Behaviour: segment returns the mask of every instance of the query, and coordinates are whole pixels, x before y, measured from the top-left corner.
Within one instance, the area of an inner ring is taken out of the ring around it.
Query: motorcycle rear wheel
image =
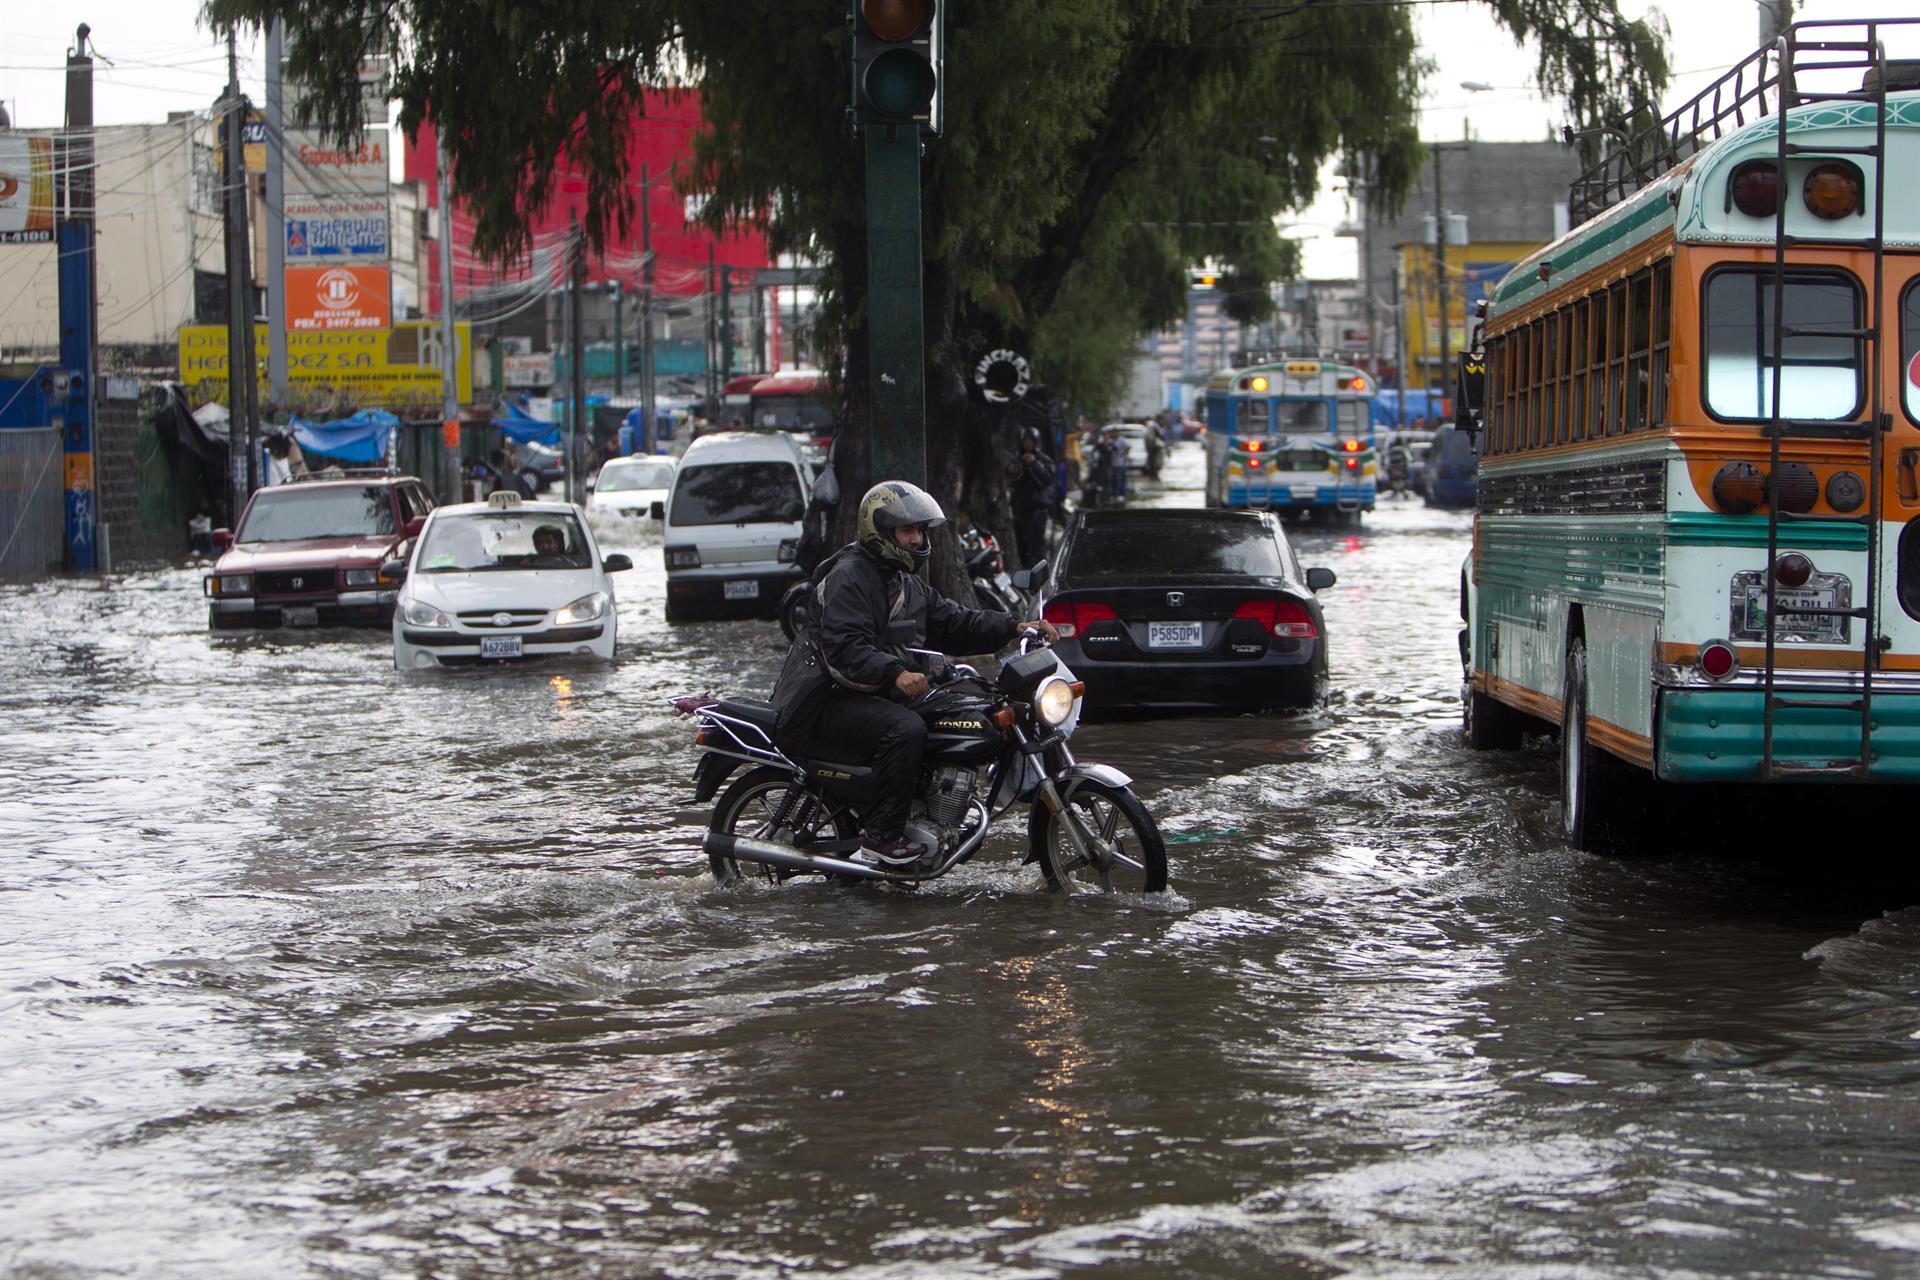
[[[763,765],[734,780],[716,804],[708,824],[711,832],[793,844],[799,838],[847,840],[858,836],[860,828],[850,811],[819,795],[798,797],[793,811],[808,816],[801,830],[791,825],[776,827],[775,820],[789,793],[798,789],[791,774],[781,769]],[[794,874],[769,865],[710,854],[708,860],[717,884],[731,886],[756,881],[774,885]]]
[[[1168,870],[1164,841],[1151,814],[1130,789],[1084,779],[1074,789],[1061,817],[1076,824],[1084,840],[1096,845],[1091,858],[1081,856],[1057,817],[1038,801],[1030,809],[1029,836],[1049,888],[1053,892],[1155,893],[1167,890]]]

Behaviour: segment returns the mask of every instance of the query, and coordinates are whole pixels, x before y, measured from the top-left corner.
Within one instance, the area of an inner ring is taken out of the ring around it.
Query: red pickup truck
[[[382,475],[335,478],[320,476],[255,491],[235,531],[215,530],[212,537],[220,558],[202,583],[209,602],[209,629],[342,626],[389,627],[398,585],[381,581],[378,570],[386,560],[405,559],[433,504],[423,483],[412,476]]]

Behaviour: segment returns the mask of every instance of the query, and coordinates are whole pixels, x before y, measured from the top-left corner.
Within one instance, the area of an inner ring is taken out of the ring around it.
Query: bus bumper
[[[1672,782],[1749,782],[1762,780],[1763,729],[1763,691],[1750,688],[1665,690],[1661,691],[1655,757],[1658,777]],[[1860,713],[1849,706],[1857,697],[1845,692],[1805,692],[1776,685],[1775,695],[1831,706],[1775,709],[1773,755],[1777,765],[1826,768],[1858,764],[1861,744]],[[1902,784],[1920,782],[1920,691],[1876,691],[1872,700],[1869,781]]]
[[[1374,487],[1360,488],[1329,485],[1294,484],[1256,485],[1229,483],[1227,491],[1228,505],[1236,507],[1263,507],[1305,509],[1317,507],[1336,508],[1343,506],[1371,510],[1375,507],[1376,491]]]

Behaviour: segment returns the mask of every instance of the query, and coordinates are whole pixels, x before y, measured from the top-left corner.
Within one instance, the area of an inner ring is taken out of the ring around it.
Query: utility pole
[[[436,120],[436,196],[441,304],[441,335],[443,384],[442,471],[445,501],[456,502],[461,499],[460,464],[461,429],[458,378],[460,353],[455,315],[453,247],[450,192],[450,172],[444,135],[444,123]]]
[[[1435,223],[1435,250],[1434,265],[1438,303],[1440,359],[1436,375],[1429,383],[1429,390],[1438,385],[1443,396],[1450,353],[1448,286],[1446,263],[1446,216],[1443,205],[1443,176],[1442,159],[1445,147],[1439,143],[1432,146]],[[1429,419],[1440,412],[1429,395]]]
[[[269,399],[283,411],[289,400],[288,356],[285,300],[286,242],[284,206],[284,99],[283,66],[285,32],[283,19],[277,16],[269,22],[266,38],[266,195],[268,363]]]
[[[235,33],[228,31],[229,82],[225,99],[225,241],[228,294],[229,388],[229,448],[234,500],[229,517],[237,522],[248,498],[258,486],[258,459],[252,408],[257,392],[248,224],[247,193],[243,133],[249,105],[239,89]]]
[[[612,297],[614,349],[614,394],[617,398],[623,396],[624,377],[626,361],[626,339],[624,327],[623,292],[620,280],[614,278],[609,285]]]
[[[710,243],[704,294],[706,369],[706,403],[704,413],[710,421],[718,417],[716,373],[717,359],[715,256],[714,246]]]
[[[643,281],[640,311],[641,343],[641,362],[643,430],[642,436],[644,451],[650,455],[656,452],[655,388],[652,319],[654,272],[654,259],[651,247],[650,177],[647,166],[642,164],[642,217]]]
[[[733,366],[733,333],[731,291],[731,268],[723,265],[720,269],[720,382],[722,387],[731,379]]]
[[[864,129],[867,208],[869,393],[872,419],[870,452],[872,476],[923,484],[926,480],[924,371],[926,362],[922,282],[920,136],[914,124],[874,123]]]
[[[569,407],[567,446],[567,501],[576,503],[584,498],[581,439],[585,424],[586,393],[585,389],[583,300],[586,268],[582,235],[576,214],[570,214],[569,327],[569,359],[572,402]]]
[[[74,46],[67,58],[65,176],[67,199],[57,229],[61,364],[80,382],[68,384],[63,427],[64,519],[69,567],[78,573],[111,568],[98,562],[99,527],[94,478],[94,408],[97,404],[97,267],[95,257],[96,206],[93,134],[93,61],[87,52],[90,29],[84,22],[77,27]]]

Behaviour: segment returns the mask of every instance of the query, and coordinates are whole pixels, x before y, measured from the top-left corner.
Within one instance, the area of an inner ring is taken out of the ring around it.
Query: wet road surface
[[[658,540],[636,526],[601,530],[641,566],[620,578],[618,662],[397,675],[384,635],[209,637],[195,569],[0,589],[0,957],[0,1277],[745,1277],[1902,1276],[1920,1272],[1920,891],[1844,840],[1794,856],[1588,857],[1557,839],[1553,745],[1475,756],[1457,738],[1456,584],[1469,518],[1402,501],[1353,530],[1296,530],[1303,560],[1340,574],[1326,599],[1336,695],[1325,712],[1297,719],[1234,717],[1088,726],[1075,750],[1130,772],[1169,835],[1176,893],[1155,901],[1048,898],[1006,820],[980,860],[917,894],[794,885],[775,893],[716,891],[698,853],[687,728],[664,707],[680,691],[765,691],[785,648],[773,623],[664,626]],[[1155,502],[1195,503],[1199,450],[1182,447]],[[1893,857],[1911,838],[1884,832],[1874,849]]]

